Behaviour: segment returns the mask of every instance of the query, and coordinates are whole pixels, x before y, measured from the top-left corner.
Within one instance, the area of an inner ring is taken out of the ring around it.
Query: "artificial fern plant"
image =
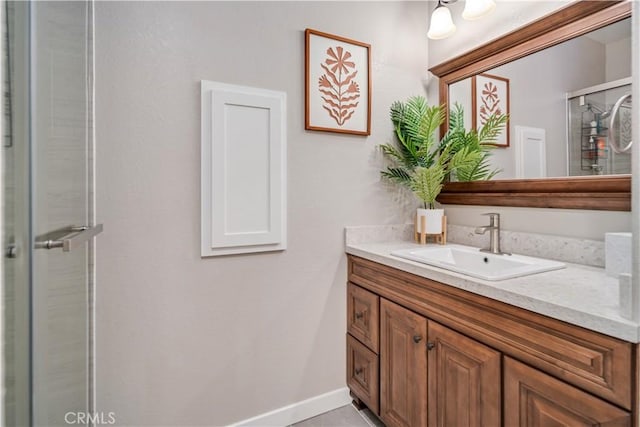
[[[445,179],[449,176],[454,176],[458,180],[489,179],[500,171],[489,169],[488,162],[489,155],[487,143],[494,142],[506,122],[506,116],[492,116],[479,132],[472,130],[467,132],[464,128],[462,107],[456,106],[451,114],[450,129],[440,142],[435,137],[436,132],[445,119],[444,109],[440,106],[429,106],[424,96],[414,96],[403,102],[397,101],[392,104],[390,113],[395,135],[395,143],[380,145],[384,154],[392,161],[392,165],[380,173],[383,177],[407,187],[423,202],[425,208],[434,208],[435,200],[442,189]]]
[[[426,208],[427,204],[432,207],[437,196],[441,190],[444,177],[447,173],[445,167],[447,159],[439,154],[438,145],[434,135],[444,119],[444,113],[441,107],[428,105],[425,98],[420,96],[416,96],[408,99],[405,103],[397,101],[392,104],[390,114],[394,129],[396,144],[381,144],[382,152],[391,159],[393,165],[381,172],[384,177],[409,188],[424,202]]]

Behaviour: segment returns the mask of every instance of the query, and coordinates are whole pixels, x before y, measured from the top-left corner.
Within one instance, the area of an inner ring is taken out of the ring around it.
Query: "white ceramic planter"
[[[442,219],[444,215],[444,209],[417,209],[417,221],[416,228],[418,233],[422,233],[421,226],[422,221],[420,217],[425,217],[426,223],[426,234],[438,234],[442,233]]]

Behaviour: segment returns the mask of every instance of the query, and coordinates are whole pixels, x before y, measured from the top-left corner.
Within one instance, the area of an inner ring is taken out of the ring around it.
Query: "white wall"
[[[631,76],[631,54],[630,56],[632,41],[631,36],[617,41],[606,44],[606,67],[607,81],[611,81]]]
[[[450,223],[469,225],[483,224],[486,220],[478,215],[483,212],[495,211],[503,214],[503,228],[511,230],[589,238],[603,240],[605,231],[629,231],[631,227],[631,214],[627,212],[614,212],[571,210],[544,209],[504,208],[485,206],[477,207],[465,206],[445,206]],[[472,49],[566,5],[569,1],[520,1],[501,1],[491,15],[476,21],[465,21],[461,18],[464,2],[457,2],[450,6],[458,31],[452,36],[443,40],[428,40],[428,62],[430,67]],[[437,79],[432,77],[428,87],[430,99],[437,99],[438,89]],[[430,1],[429,12],[435,7],[435,1]]]
[[[388,107],[395,100],[422,93],[426,67],[426,2],[97,2],[96,11],[97,219],[106,226],[97,246],[97,410],[115,412],[119,425],[220,425],[247,418],[345,386],[345,303],[346,261],[343,244],[344,225],[395,223],[408,221],[411,209],[397,193],[379,181],[381,162],[375,146],[391,140]],[[201,78],[288,92],[288,207],[289,250],[279,253],[201,259],[199,255],[200,229],[200,141],[199,82]],[[304,131],[304,28],[308,27],[372,44],[372,134],[369,138]]]
[[[449,101],[450,109],[452,109],[455,104],[459,104],[463,109],[463,116],[464,126],[466,130],[471,130],[472,126],[472,78],[468,78],[457,82],[449,86]]]

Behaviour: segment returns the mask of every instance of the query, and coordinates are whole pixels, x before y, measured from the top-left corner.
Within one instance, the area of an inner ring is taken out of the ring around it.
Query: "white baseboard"
[[[349,389],[345,387],[286,406],[255,417],[232,424],[228,427],[254,426],[267,427],[281,427],[290,425],[349,404],[352,400],[349,394]]]

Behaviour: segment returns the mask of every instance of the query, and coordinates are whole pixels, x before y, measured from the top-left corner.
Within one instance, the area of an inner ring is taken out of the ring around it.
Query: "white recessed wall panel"
[[[280,250],[286,248],[286,152],[285,119],[286,93],[208,81],[202,81],[201,91],[202,107],[202,256],[209,256]]]
[[[543,178],[547,176],[546,152],[546,134],[545,129],[521,126],[515,126],[516,139],[515,140],[515,160],[516,178]]]

